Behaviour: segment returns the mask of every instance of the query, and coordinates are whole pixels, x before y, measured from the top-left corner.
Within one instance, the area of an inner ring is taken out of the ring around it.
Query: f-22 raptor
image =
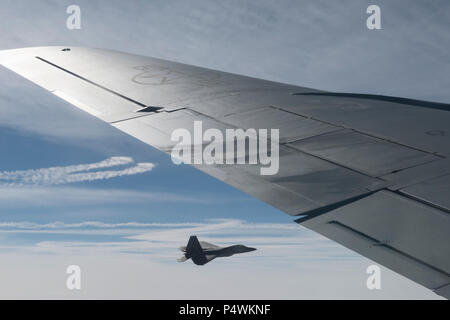
[[[234,245],[226,247],[222,247],[202,241],[198,241],[197,236],[191,236],[188,242],[187,246],[183,246],[179,248],[184,254],[181,258],[178,259],[179,262],[183,262],[191,258],[195,265],[203,265],[209,262],[218,257],[228,257],[236,254],[250,252],[256,250],[255,248],[247,247],[243,245]]]

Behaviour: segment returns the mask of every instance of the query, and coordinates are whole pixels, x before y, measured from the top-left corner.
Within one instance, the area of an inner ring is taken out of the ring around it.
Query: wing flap
[[[450,174],[435,178],[429,179],[407,187],[399,190],[403,193],[415,198],[419,199],[432,205],[437,206],[449,212],[450,212],[450,199],[446,191],[450,190]]]
[[[389,191],[383,190],[317,216],[301,218],[297,222],[310,229],[320,233],[369,258],[433,290],[448,285],[450,281],[450,262],[446,254],[450,240],[450,214]]]

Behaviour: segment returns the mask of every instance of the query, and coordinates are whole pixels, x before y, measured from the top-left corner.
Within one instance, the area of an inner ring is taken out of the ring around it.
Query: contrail
[[[134,160],[129,157],[112,157],[96,163],[65,166],[36,169],[0,172],[0,185],[5,186],[47,185],[55,185],[86,181],[104,180],[116,177],[132,175],[143,173],[150,171],[156,166],[152,163],[138,163],[133,166],[124,169],[116,170],[100,170],[102,169],[134,164]]]

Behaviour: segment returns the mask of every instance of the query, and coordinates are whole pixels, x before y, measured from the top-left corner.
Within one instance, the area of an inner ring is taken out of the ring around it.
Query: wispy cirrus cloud
[[[13,208],[57,207],[65,207],[73,205],[93,206],[97,205],[126,204],[160,203],[173,202],[205,204],[214,203],[222,203],[232,201],[242,201],[242,199],[225,199],[221,198],[217,195],[210,195],[198,194],[194,195],[166,192],[117,189],[106,189],[75,187],[66,186],[62,187],[50,186],[0,186],[0,201],[2,209]]]
[[[11,187],[35,185],[56,185],[87,181],[104,180],[119,177],[139,174],[151,171],[155,167],[155,163],[135,163],[133,159],[129,157],[112,157],[96,163],[53,167],[48,168],[0,172],[0,186],[6,186]],[[130,165],[130,167],[113,170],[103,170],[103,169],[116,167]]]
[[[77,223],[65,223],[60,221],[48,223],[38,223],[22,221],[17,222],[0,222],[0,229],[21,230],[58,230],[71,229],[90,228],[105,229],[128,228],[140,228],[163,227],[167,228],[178,227],[190,227],[200,225],[197,223],[145,223],[135,222],[113,223],[109,223],[98,221],[88,221]]]

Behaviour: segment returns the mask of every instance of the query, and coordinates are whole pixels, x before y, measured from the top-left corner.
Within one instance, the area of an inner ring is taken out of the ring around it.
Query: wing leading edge
[[[43,47],[0,51],[0,63],[6,67],[52,92],[59,97],[131,135],[165,152],[170,152],[175,143],[169,138],[175,128],[185,128],[192,133],[194,121],[202,121],[204,129],[213,128],[223,131],[229,128],[280,128],[280,171],[274,176],[260,176],[258,165],[194,165],[199,169],[295,217],[297,222],[411,279],[445,297],[450,298],[450,201],[448,195],[450,183],[450,139],[448,133],[450,121],[449,105],[385,96],[331,93],[211,70],[157,59],[104,50],[83,48]]]

